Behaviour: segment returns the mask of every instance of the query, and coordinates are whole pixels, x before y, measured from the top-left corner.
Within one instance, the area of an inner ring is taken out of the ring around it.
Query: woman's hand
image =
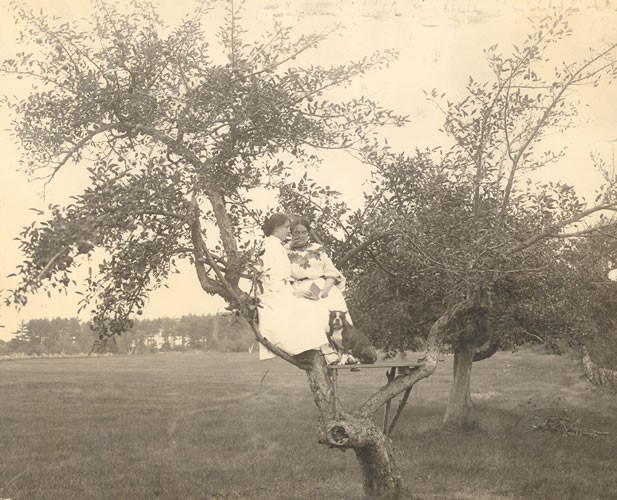
[[[310,291],[300,290],[294,290],[293,295],[300,298],[314,299],[313,295]]]
[[[329,295],[329,289],[323,289],[320,295],[322,299],[323,298],[327,298]]]

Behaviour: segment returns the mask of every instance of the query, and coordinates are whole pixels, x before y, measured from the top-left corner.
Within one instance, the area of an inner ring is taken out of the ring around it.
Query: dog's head
[[[347,325],[346,312],[344,311],[330,311],[329,316],[329,324],[330,330],[339,330],[343,328]]]

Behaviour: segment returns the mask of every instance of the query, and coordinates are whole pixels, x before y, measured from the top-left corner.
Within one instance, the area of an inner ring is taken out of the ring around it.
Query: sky
[[[444,140],[438,130],[442,124],[442,116],[436,107],[426,100],[422,91],[436,88],[454,98],[460,96],[470,75],[479,78],[488,76],[483,50],[496,42],[505,50],[522,41],[530,29],[529,19],[536,19],[558,8],[577,7],[570,16],[574,34],[552,56],[553,62],[569,61],[585,55],[590,47],[600,48],[617,37],[617,0],[512,0],[499,2],[483,0],[247,0],[244,21],[249,30],[247,37],[256,36],[276,18],[299,34],[319,30],[341,23],[344,27],[300,62],[327,65],[357,59],[377,50],[396,49],[400,56],[389,68],[371,73],[342,94],[365,95],[398,112],[409,116],[410,124],[403,129],[384,131],[392,147],[409,150],[441,144]],[[29,179],[18,169],[22,152],[10,131],[11,124],[7,109],[0,107],[0,149],[2,153],[0,191],[0,289],[10,288],[14,282],[7,277],[21,260],[14,237],[34,219],[32,208],[43,209],[51,203],[61,203],[81,188],[78,166],[70,165],[44,191],[42,182]],[[551,138],[556,147],[567,147],[567,154],[563,161],[543,172],[543,178],[570,182],[586,197],[591,198],[600,181],[589,160],[590,153],[597,153],[611,164],[617,139],[617,87],[610,86],[580,91],[581,104],[576,126],[566,133]],[[143,317],[173,316],[212,313],[222,309],[222,302],[203,293],[193,272],[187,267],[169,282],[169,287],[153,293]],[[351,206],[359,206],[369,169],[344,152],[324,154],[321,168],[312,174],[316,179],[339,190]],[[37,296],[21,311],[0,306],[0,339],[9,340],[20,322],[35,318],[76,315],[77,295],[70,293],[66,296]],[[34,0],[22,3],[63,18],[79,18],[88,15],[92,7],[88,0]],[[17,31],[5,6],[0,8],[0,60],[10,57],[19,49],[15,42]],[[195,2],[186,0],[162,0],[160,10],[167,23],[172,24],[193,8]],[[0,94],[18,94],[24,91],[23,80],[17,88],[15,82],[0,75]]]

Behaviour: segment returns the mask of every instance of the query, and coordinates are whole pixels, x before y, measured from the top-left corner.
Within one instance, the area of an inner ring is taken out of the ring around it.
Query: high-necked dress
[[[271,342],[291,354],[297,354],[312,349],[318,349],[322,346],[328,344],[326,333],[328,329],[328,313],[321,301],[297,297],[293,295],[294,290],[291,284],[291,264],[281,240],[273,236],[267,236],[264,241],[264,251],[261,257],[263,270],[262,279],[263,291],[259,297],[261,306],[258,311],[259,317],[259,327],[261,334]],[[276,355],[260,344],[259,359],[270,359]]]
[[[309,241],[308,243],[300,247],[293,248],[286,246],[288,257],[291,262],[291,275],[293,282],[293,287],[297,290],[308,290],[313,283],[323,290],[327,277],[335,280],[335,285],[331,288],[327,297],[321,299],[328,311],[345,311],[349,320],[348,309],[343,294],[345,280],[343,276],[334,265],[323,246]]]

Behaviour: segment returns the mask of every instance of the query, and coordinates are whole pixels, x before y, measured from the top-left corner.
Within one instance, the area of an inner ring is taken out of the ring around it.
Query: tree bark
[[[469,294],[468,308],[465,314],[459,317],[462,323],[466,325],[462,330],[454,347],[453,381],[450,390],[448,402],[443,421],[444,428],[451,430],[458,430],[472,427],[474,422],[471,415],[472,403],[470,390],[471,372],[474,360],[478,361],[490,356],[497,350],[498,344],[496,340],[491,338],[488,316],[490,300],[486,287],[480,285]],[[486,349],[482,349],[487,343],[490,345]]]
[[[306,369],[309,385],[320,413],[319,422],[319,442],[328,446],[342,450],[353,449],[362,471],[364,491],[367,498],[407,498],[396,454],[390,438],[383,433],[373,420],[375,412],[388,401],[397,396],[434,372],[438,362],[438,346],[444,333],[453,321],[462,315],[467,315],[474,304],[462,302],[451,307],[432,325],[427,341],[427,350],[422,358],[422,363],[402,375],[396,376],[363,403],[358,410],[353,413],[345,412],[334,391],[334,387],[322,355],[315,350],[307,359],[311,365]]]
[[[396,455],[391,440],[377,426],[370,417],[357,413],[352,414],[339,410],[342,406],[335,396],[332,383],[322,356],[315,351],[311,367],[307,372],[310,387],[314,395],[315,402],[320,412],[319,443],[343,450],[353,449],[362,471],[364,492],[367,498],[400,498],[403,488],[403,483]]]
[[[454,365],[453,369],[454,379],[450,389],[449,398],[443,422],[445,429],[457,430],[466,428],[472,425],[471,413],[472,403],[470,389],[471,372],[472,368],[474,353],[474,349],[468,345],[462,345],[454,352]]]
[[[396,454],[390,438],[382,432],[373,420],[375,413],[380,407],[434,372],[438,363],[439,346],[445,333],[454,321],[468,316],[478,311],[471,301],[464,301],[448,308],[432,326],[427,339],[427,350],[417,364],[407,372],[388,380],[387,384],[370,397],[353,413],[345,412],[334,390],[334,385],[323,356],[319,350],[309,351],[293,356],[272,345],[261,335],[257,326],[249,320],[258,341],[265,345],[282,358],[306,371],[309,385],[319,412],[319,443],[342,450],[353,449],[362,471],[364,491],[367,498],[381,498],[386,499],[407,498]],[[470,360],[473,356],[472,350]]]

